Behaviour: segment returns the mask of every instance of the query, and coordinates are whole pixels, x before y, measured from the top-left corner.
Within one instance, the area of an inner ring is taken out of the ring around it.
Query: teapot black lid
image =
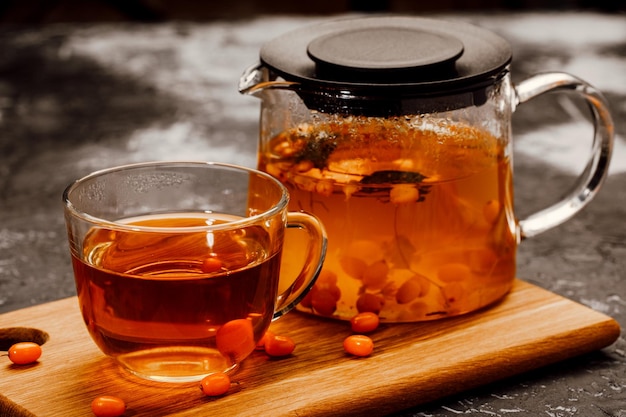
[[[492,32],[466,23],[405,16],[378,16],[361,18],[350,18],[331,21],[294,30],[263,44],[260,53],[261,62],[277,75],[288,81],[298,82],[310,90],[321,89],[327,92],[346,89],[360,95],[380,95],[387,96],[400,94],[404,96],[443,95],[460,91],[467,91],[493,84],[493,79],[510,63],[512,54],[509,43]]]

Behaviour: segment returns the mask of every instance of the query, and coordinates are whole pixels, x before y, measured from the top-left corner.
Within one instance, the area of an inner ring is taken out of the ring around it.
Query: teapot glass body
[[[612,143],[612,123],[601,94],[583,81],[562,72],[537,75],[516,86],[512,85],[507,55],[489,72],[484,71],[470,83],[463,83],[464,76],[438,89],[430,85],[444,85],[448,80],[422,83],[416,87],[405,83],[316,82],[297,74],[293,77],[263,59],[261,63],[247,70],[241,78],[240,91],[261,98],[261,112],[258,168],[278,178],[290,190],[290,209],[314,213],[324,224],[328,234],[328,249],[323,269],[314,288],[297,308],[319,316],[348,320],[361,311],[377,312],[382,322],[406,322],[432,320],[467,313],[495,303],[508,293],[516,276],[516,248],[521,241],[568,220],[593,198],[607,171]],[[575,92],[590,104],[596,130],[588,165],[570,193],[554,205],[521,221],[514,215],[511,122],[516,106],[538,95],[555,90]]]

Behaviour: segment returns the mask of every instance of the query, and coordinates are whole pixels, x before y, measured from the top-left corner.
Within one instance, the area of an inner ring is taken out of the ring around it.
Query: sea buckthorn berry
[[[401,315],[398,317],[398,321],[414,321],[426,318],[428,313],[428,305],[424,302],[418,301],[411,304],[407,308],[403,310]]]
[[[360,313],[365,312],[371,312],[379,315],[385,301],[380,297],[374,294],[368,293],[364,293],[359,296],[356,302],[357,311]]]
[[[358,259],[360,259],[369,263],[384,259],[384,252],[380,244],[375,242],[371,240],[356,240],[351,242],[349,246],[346,251],[346,256],[352,256]]]
[[[311,289],[304,297],[300,302],[300,306],[307,308],[312,308],[312,300],[313,294],[318,288],[314,285]]]
[[[489,200],[483,208],[483,213],[485,220],[490,224],[494,224],[497,219],[500,213],[501,208],[501,204],[496,200]]]
[[[416,302],[409,307],[410,311],[417,317],[425,317],[428,311],[428,307],[426,303],[422,302]]]
[[[310,192],[314,192],[316,188],[316,183],[313,179],[312,181],[308,176],[294,176],[293,181],[297,186],[300,189]]]
[[[282,178],[283,176],[282,172],[277,164],[267,164],[265,168],[265,171],[269,174],[273,176],[278,178]]]
[[[380,321],[379,317],[377,314],[370,312],[364,312],[356,315],[351,318],[350,322],[352,331],[356,333],[368,333],[373,331],[378,328]]]
[[[222,263],[219,258],[213,257],[207,257],[203,262],[202,267],[202,271],[206,273],[210,273],[218,271],[222,268]]]
[[[457,282],[452,282],[448,284],[441,288],[444,295],[446,303],[450,305],[454,305],[458,303],[466,297],[467,293],[464,287],[461,283]]]
[[[360,280],[368,267],[368,265],[381,260],[384,259],[384,252],[380,244],[368,240],[357,240],[352,242],[339,259],[340,265],[345,272],[352,277]]]
[[[326,269],[322,269],[316,281],[317,284],[333,284],[337,285],[338,277],[336,273],[330,270]]]
[[[415,299],[419,297],[425,296],[428,292],[430,284],[427,279],[419,275],[416,275],[406,281],[401,285],[396,294],[396,300],[398,304],[405,304],[409,303]]]
[[[341,298],[341,290],[336,284],[326,283],[322,283],[317,285],[320,291],[321,290],[326,291],[330,293],[334,299],[334,300],[338,302]]]
[[[126,405],[124,401],[118,397],[112,396],[101,396],[94,399],[91,404],[91,409],[95,416],[100,417],[118,417],[123,415],[126,409]]]
[[[344,350],[348,353],[352,355],[361,357],[368,356],[372,353],[374,346],[372,339],[367,336],[363,335],[352,335],[345,338],[343,344]]]
[[[314,310],[319,314],[325,316],[331,316],[335,311],[337,307],[337,302],[336,293],[330,290],[326,289],[319,289],[312,293],[311,300],[311,304]]]
[[[288,355],[292,354],[295,349],[295,343],[290,337],[282,335],[275,335],[265,340],[264,348],[265,346],[265,351],[269,356],[276,357],[288,356]]]
[[[242,360],[257,348],[255,343],[252,322],[247,319],[236,319],[226,323],[216,332],[216,342],[217,348],[222,355],[233,358],[237,360]]]
[[[395,282],[387,282],[380,291],[380,295],[384,298],[391,298],[395,295],[397,291],[397,287]]]
[[[337,280],[335,274],[334,279],[330,278],[320,281],[321,274],[316,283],[301,301],[300,305],[307,308],[315,308],[319,314],[330,315],[336,310],[336,303],[341,299],[341,289],[336,285]]]
[[[384,287],[387,280],[389,269],[388,264],[384,261],[379,261],[372,264],[364,271],[362,278],[363,285],[370,289],[380,289]]]
[[[308,160],[304,160],[296,164],[294,168],[295,171],[301,173],[306,172],[314,168],[314,166],[313,162]]]
[[[347,274],[353,278],[357,279],[361,279],[365,272],[367,268],[366,262],[361,259],[355,257],[349,256],[343,256],[339,261],[342,268]]]
[[[42,351],[41,346],[36,343],[32,342],[20,342],[11,346],[8,351],[8,356],[11,361],[15,364],[20,365],[24,365],[36,362],[41,355]]]
[[[202,379],[200,387],[203,393],[208,396],[220,396],[226,394],[230,388],[231,384],[230,377],[224,373],[219,372],[217,373],[209,374]]]

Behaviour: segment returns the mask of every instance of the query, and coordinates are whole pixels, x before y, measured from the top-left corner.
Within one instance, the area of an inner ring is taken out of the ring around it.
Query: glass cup
[[[80,309],[90,335],[101,350],[133,374],[146,379],[167,382],[191,382],[215,372],[233,372],[252,351],[272,322],[293,308],[312,287],[322,266],[326,250],[326,234],[322,224],[311,214],[287,211],[289,196],[286,188],[273,177],[255,170],[226,164],[197,162],[157,162],[122,166],[95,172],[69,185],[63,195],[66,223]],[[299,252],[283,253],[286,229],[297,229]],[[300,256],[299,270],[283,268],[283,275],[293,272],[293,278],[281,280],[281,258],[291,261]]]

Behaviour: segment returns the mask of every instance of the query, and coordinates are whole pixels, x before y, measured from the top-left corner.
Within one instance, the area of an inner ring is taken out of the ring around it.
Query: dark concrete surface
[[[171,159],[216,160],[255,166],[259,101],[238,94],[236,86],[242,70],[256,61],[261,43],[292,28],[319,20],[315,17],[276,16],[234,21],[219,20],[210,23],[114,24],[19,26],[0,26],[0,313],[75,295],[62,213],[61,194],[67,183],[96,169],[132,162]],[[615,318],[623,328],[626,324],[626,151],[626,16],[619,14],[568,13],[516,14],[438,16],[465,20],[500,33],[512,43],[514,52],[514,82],[540,71],[561,70],[575,74],[600,88],[609,100],[616,124],[616,144],[610,175],[596,199],[584,211],[562,226],[523,242],[519,249],[518,276]],[[404,412],[401,416],[545,416],[626,417],[626,343],[623,336],[612,347]],[[514,119],[516,208],[520,218],[558,199],[568,189],[583,166],[590,146],[591,129],[577,104],[561,97],[546,97],[519,107]]]

